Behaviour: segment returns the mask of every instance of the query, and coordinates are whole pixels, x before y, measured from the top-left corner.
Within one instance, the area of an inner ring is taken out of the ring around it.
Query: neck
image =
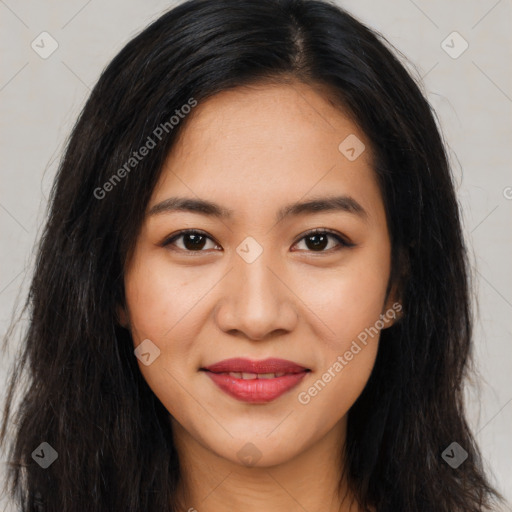
[[[277,512],[295,512],[299,510],[331,512],[361,512],[354,502],[345,482],[340,486],[339,479],[343,469],[340,446],[344,446],[346,427],[346,418],[344,418],[322,438],[292,459],[277,465],[266,467],[249,467],[219,456],[196,441],[178,422],[171,418],[174,439],[180,462],[180,485],[179,494],[180,510],[191,512],[225,512],[235,510]]]

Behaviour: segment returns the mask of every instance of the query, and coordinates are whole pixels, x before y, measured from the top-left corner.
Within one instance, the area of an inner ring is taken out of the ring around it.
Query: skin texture
[[[181,493],[184,510],[203,512],[237,510],[294,511],[303,508],[310,511],[360,510],[337,496],[336,489],[342,465],[338,459],[345,437],[347,413],[364,388],[373,367],[378,347],[377,334],[305,405],[297,397],[313,385],[346,352],[364,329],[374,325],[396,300],[385,296],[390,273],[391,247],[382,198],[374,173],[369,142],[359,128],[318,89],[299,83],[276,85],[255,85],[223,92],[198,105],[169,155],[147,209],[172,196],[207,199],[234,211],[233,219],[219,219],[193,212],[164,212],[147,216],[125,269],[126,307],[120,311],[121,321],[131,329],[135,347],[148,338],[161,352],[151,365],[138,364],[147,382],[169,413],[183,474]],[[311,370],[298,386],[268,404],[249,404],[236,400],[220,390],[200,368],[233,356],[254,359],[276,357],[291,360]],[[367,216],[341,211],[306,213],[276,222],[276,211],[292,202],[343,194],[351,197],[363,207]],[[195,228],[209,234],[201,251],[186,251],[186,236],[165,247],[162,243],[178,230]],[[355,245],[347,248],[332,237],[318,250],[303,236],[312,228],[332,229]],[[337,147],[352,133],[367,147],[355,161],[349,161]],[[264,251],[250,264],[235,249],[250,235]],[[247,466],[238,454],[242,449],[254,455],[253,465]]]

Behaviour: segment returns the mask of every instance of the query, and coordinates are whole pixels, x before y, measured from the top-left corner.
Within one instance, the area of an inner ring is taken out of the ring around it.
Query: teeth
[[[283,376],[285,373],[284,372],[272,373],[267,373],[261,374],[242,372],[229,372],[228,375],[234,378],[242,379],[246,380],[263,379],[269,379]]]

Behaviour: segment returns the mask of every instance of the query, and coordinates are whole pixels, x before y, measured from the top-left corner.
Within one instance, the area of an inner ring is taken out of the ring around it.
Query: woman
[[[15,436],[10,450],[11,488],[23,510],[152,511],[296,510],[357,511],[488,511],[499,498],[484,476],[478,451],[464,416],[461,381],[468,367],[472,335],[466,259],[456,198],[444,148],[427,100],[382,39],[338,7],[316,0],[191,0],[166,13],[125,46],[101,75],[74,129],[57,175],[27,306],[32,313],[23,352],[11,381],[2,433],[4,441],[13,398],[25,370],[31,382],[18,411]]]

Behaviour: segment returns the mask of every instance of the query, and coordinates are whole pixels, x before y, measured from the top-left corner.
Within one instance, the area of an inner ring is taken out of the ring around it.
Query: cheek
[[[297,399],[301,409],[309,419],[312,430],[320,432],[330,428],[346,414],[362,392],[370,376],[375,362],[382,325],[380,321],[387,285],[387,268],[384,257],[384,264],[368,265],[369,261],[346,268],[317,285],[316,299],[311,294],[310,302],[323,322],[329,327],[327,334],[317,339],[318,364],[314,377],[298,390]]]
[[[125,277],[126,298],[134,342],[139,342],[146,338],[156,342],[165,328],[169,329],[173,324],[169,325],[168,312],[173,310],[172,305],[175,292],[169,289],[168,281],[159,277],[158,268],[150,265],[135,265],[133,270]]]
[[[174,416],[182,417],[187,416],[183,403],[190,406],[189,398],[183,385],[187,380],[187,365],[185,364],[195,333],[187,315],[207,290],[208,282],[202,286],[199,281],[196,286],[189,286],[190,279],[183,272],[175,271],[167,264],[161,254],[157,257],[151,255],[150,251],[141,251],[135,253],[129,269],[125,276],[126,299],[133,342],[135,348],[144,340],[149,339],[159,350],[158,356],[148,366],[138,359],[138,366],[146,382],[169,412]],[[187,333],[187,337],[183,337],[184,329]]]
[[[126,299],[129,315],[130,327],[135,350],[146,338],[157,347],[156,352],[158,356],[148,366],[138,359],[138,366],[146,381],[158,397],[164,402],[168,396],[178,397],[180,392],[179,382],[184,380],[186,366],[184,362],[195,334],[187,316],[192,308],[193,303],[198,301],[201,295],[201,289],[199,285],[195,287],[187,286],[182,273],[176,272],[170,273],[170,269],[161,258],[152,257],[149,251],[136,253],[125,278]],[[169,411],[174,413],[172,406],[181,401],[180,400],[165,404]],[[182,337],[183,326],[188,327],[188,337]]]
[[[324,270],[315,272],[303,273],[300,279],[300,290],[298,294],[326,327],[317,333],[326,343],[328,352],[331,356],[333,351],[340,352],[365,329],[374,325],[383,312],[384,305],[389,276],[389,256],[387,252],[363,250],[359,250],[350,255],[345,264],[328,272]]]
[[[162,253],[152,255],[147,252],[135,256],[131,269],[126,275],[125,280],[126,297],[133,336],[136,342],[148,337],[163,346],[164,342],[177,334],[183,324],[187,324],[189,328],[187,315],[197,306],[201,299],[212,285],[213,277],[204,274],[195,276],[193,271],[180,269],[169,265]]]
[[[322,330],[323,335],[317,336],[318,367],[315,377],[299,390],[298,402],[310,412],[314,410],[326,421],[334,421],[349,410],[365,386],[373,368],[377,354],[380,332],[384,325],[381,320],[389,276],[390,250],[387,240],[376,237],[375,244],[354,252],[344,265],[331,272],[314,276],[310,274],[302,286],[302,296],[310,307],[328,328]],[[337,410],[337,414],[327,412]]]
[[[343,333],[343,340],[347,335],[352,338],[357,336],[361,331],[375,323],[382,311],[387,284],[387,274],[379,269],[366,266],[359,265],[350,269],[350,272],[341,276],[335,290],[332,284],[329,295],[333,298],[328,315],[334,326],[333,331]]]

